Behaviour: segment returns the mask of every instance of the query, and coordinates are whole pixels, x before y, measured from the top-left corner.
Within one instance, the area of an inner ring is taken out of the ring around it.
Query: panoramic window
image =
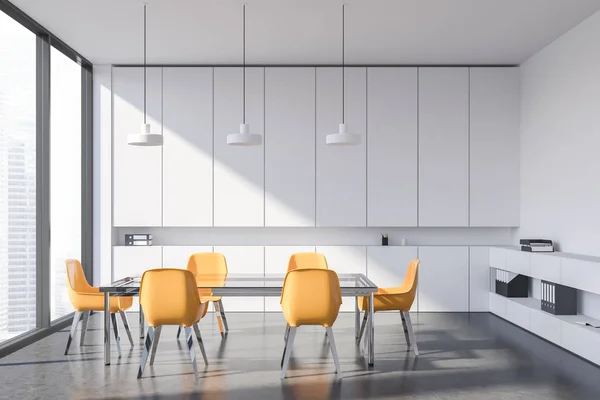
[[[0,343],[36,327],[36,39],[36,35],[0,11]]]

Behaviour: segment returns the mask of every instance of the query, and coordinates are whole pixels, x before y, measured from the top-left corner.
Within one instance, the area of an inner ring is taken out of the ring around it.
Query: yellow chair
[[[291,355],[297,328],[303,325],[322,325],[326,330],[338,377],[342,378],[342,372],[340,366],[332,330],[332,326],[337,318],[342,301],[339,280],[335,271],[322,269],[296,269],[287,273],[284,283],[281,298],[282,311],[287,322],[290,327],[290,332],[284,350],[282,362],[281,379],[285,377]]]
[[[228,272],[226,261],[224,254],[208,252],[191,254],[187,266],[187,270],[193,273],[196,279],[197,283],[201,282],[206,285],[215,286],[224,286]],[[218,312],[217,319],[222,337],[229,331],[226,317],[221,297],[219,296],[212,296],[212,292],[208,289],[198,289],[199,294],[202,302],[211,302],[213,306],[214,311]],[[179,339],[181,332],[181,326],[176,334]]]
[[[326,259],[324,255],[320,253],[310,252],[299,252],[291,255],[288,263],[287,272],[298,269],[328,269],[328,265]],[[284,340],[287,340],[289,333],[289,323],[286,327],[284,336]]]
[[[287,272],[297,269],[304,269],[308,268],[313,269],[328,269],[327,261],[324,255],[320,253],[302,252],[304,253],[296,253],[291,255],[288,264]]]
[[[74,259],[69,259],[65,261],[66,267],[67,285],[69,297],[75,311],[72,324],[64,354],[67,355],[79,321],[83,315],[83,322],[80,341],[80,346],[83,346],[89,318],[91,311],[105,311],[104,306],[104,294],[100,292],[98,288],[89,285],[80,262]],[[110,297],[110,311],[114,333],[119,356],[121,356],[120,341],[116,317],[116,312],[120,315],[131,345],[134,345],[132,336],[125,311],[131,307],[133,302],[133,297]]]
[[[408,346],[413,348],[415,355],[419,355],[418,349],[410,316],[410,310],[414,301],[417,292],[419,259],[415,259],[410,262],[403,284],[399,287],[387,288],[380,288],[374,295],[374,311],[399,311],[401,316],[405,336]],[[359,307],[361,311],[365,311],[357,343],[359,345],[363,335],[368,317],[369,301],[369,297],[359,297]]]
[[[146,271],[143,275],[140,286],[140,303],[143,309],[144,316],[149,326],[142,355],[137,378],[141,378],[150,352],[152,353],[150,364],[153,365],[161,330],[163,325],[176,325],[184,327],[190,358],[197,379],[198,373],[192,335],[193,328],[204,359],[205,365],[209,365],[198,325],[199,321],[207,314],[208,303],[201,303],[194,275],[188,270],[161,268]]]

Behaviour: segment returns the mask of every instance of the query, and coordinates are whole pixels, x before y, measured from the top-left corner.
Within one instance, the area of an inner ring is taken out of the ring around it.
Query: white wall
[[[517,234],[521,237],[541,237],[555,240],[561,251],[600,256],[600,187],[598,175],[600,170],[600,12],[598,12],[533,56],[521,66],[521,224]],[[580,298],[579,311],[600,319],[600,296],[582,292]]]
[[[596,13],[521,65],[521,221],[519,237],[542,237],[556,240],[561,251],[600,256],[600,187],[598,175],[600,168],[600,13]]]
[[[112,251],[112,130],[112,67],[108,65],[95,65],[93,71],[93,146],[94,150],[93,163],[93,248],[94,272],[93,281],[95,285],[110,281],[111,277]]]
[[[341,68],[248,68],[247,73],[247,117],[253,131],[264,135],[264,145],[250,148],[226,146],[225,135],[237,131],[243,105],[242,69],[221,67],[151,68],[148,96],[148,116],[154,130],[164,135],[164,146],[152,149],[127,146],[125,136],[143,120],[141,68],[102,67],[96,70],[95,136],[96,156],[96,256],[97,284],[122,275],[111,246],[123,246],[125,233],[153,233],[156,246],[218,246],[229,249],[273,246],[362,247],[381,244],[380,233],[389,233],[391,247],[407,237],[410,246],[464,246],[453,265],[439,264],[438,268],[446,272],[454,267],[461,269],[467,283],[467,246],[510,244],[519,213],[508,209],[515,219],[498,218],[498,196],[510,192],[518,197],[516,188],[472,179],[472,170],[483,167],[469,158],[486,161],[502,182],[518,182],[518,170],[511,167],[518,156],[517,144],[504,146],[513,157],[498,156],[496,146],[481,146],[487,135],[503,141],[506,135],[518,136],[518,129],[488,128],[517,103],[519,93],[515,90],[507,104],[495,106],[499,87],[492,75],[484,74],[470,86],[470,74],[483,68],[347,68],[345,93],[341,91]],[[346,99],[346,121],[351,131],[362,135],[360,147],[326,147],[325,134],[335,132],[341,119],[341,93]],[[439,123],[439,116],[453,101],[454,93],[462,101],[457,129]],[[496,219],[480,219],[470,226],[470,195],[484,192],[488,197],[479,202],[479,213]],[[481,94],[476,100],[499,112],[469,112],[470,92]],[[511,73],[513,83],[518,87],[518,71],[514,68],[498,68]],[[447,154],[457,167],[445,175],[438,173],[449,165]],[[445,256],[430,248],[431,260],[442,260]],[[470,125],[478,126],[473,135],[474,147],[467,132]],[[428,89],[426,102],[419,102],[419,92]],[[464,297],[459,310],[468,309],[468,293]],[[450,95],[439,88],[454,87]],[[402,87],[401,96],[393,88]],[[459,209],[460,219],[452,218]],[[419,129],[419,122],[430,129]],[[435,292],[435,281],[428,286]],[[430,304],[437,307],[435,297]]]

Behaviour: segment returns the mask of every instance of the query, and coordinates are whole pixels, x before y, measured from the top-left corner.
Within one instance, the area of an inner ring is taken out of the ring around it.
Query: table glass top
[[[229,274],[223,284],[221,276],[206,274],[198,274],[196,277],[198,288],[206,288],[214,289],[219,288],[221,291],[241,289],[253,289],[262,290],[267,289],[280,290],[283,286],[285,274],[268,274],[264,275],[254,274]],[[363,274],[341,273],[338,277],[341,289],[363,289],[366,291],[377,291],[378,287]],[[106,285],[100,286],[100,292],[124,293],[139,290],[141,281],[141,277],[137,276],[126,277]]]

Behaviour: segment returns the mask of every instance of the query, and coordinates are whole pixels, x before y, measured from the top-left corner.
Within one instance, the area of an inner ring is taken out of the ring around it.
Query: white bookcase
[[[540,300],[532,297],[526,298],[508,298],[490,292],[489,296],[490,312],[503,318],[551,342],[596,364],[600,364],[600,329],[583,326],[575,322],[588,322],[600,325],[600,321],[584,314],[572,315],[554,315],[541,310]],[[600,294],[600,257],[592,257],[558,252],[542,254],[523,252],[517,247],[495,247],[490,249],[489,265],[493,269],[498,269],[528,276],[532,278],[542,279],[591,293]]]

